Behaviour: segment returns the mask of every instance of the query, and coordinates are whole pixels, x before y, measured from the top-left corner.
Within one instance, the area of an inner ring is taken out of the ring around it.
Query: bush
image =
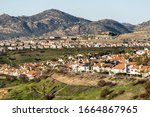
[[[109,98],[110,99],[112,99],[118,96],[118,93],[114,93],[110,95]]]
[[[114,91],[110,91],[107,89],[103,89],[101,92],[100,96],[103,98],[104,98],[108,95],[112,93]]]
[[[118,96],[123,94],[125,91],[126,90],[120,90],[120,91],[112,93],[109,97],[109,99],[112,99]]]
[[[47,100],[51,100],[56,97],[55,96],[53,93],[52,93],[47,94],[45,97]]]
[[[27,83],[25,82],[29,82],[29,78],[24,74],[22,74],[19,76],[19,80],[22,80],[20,81]]]
[[[97,85],[100,87],[104,87],[106,84],[107,83],[103,80],[99,80],[101,81],[98,81]]]
[[[96,84],[100,87],[109,86],[111,87],[116,85],[116,83],[111,82],[107,82],[103,80],[98,81],[98,84]]]
[[[150,82],[149,80],[146,84],[146,85],[145,89],[148,94],[150,94]]]
[[[140,93],[140,98],[147,99],[149,96],[149,94],[145,93],[141,94]]]
[[[4,88],[6,86],[6,82],[2,80],[2,82],[0,79],[0,88]]]
[[[107,71],[104,71],[100,73],[104,74],[109,74],[109,72]]]
[[[119,76],[123,76],[128,74],[125,73],[117,73],[114,75]]]
[[[148,81],[145,79],[141,79],[136,81],[133,83],[134,86],[140,84],[144,84]]]
[[[118,95],[121,95],[125,93],[125,90],[120,90],[119,92],[118,90]]]
[[[140,96],[136,95],[132,97],[134,98],[132,99],[136,99]]]
[[[111,87],[116,85],[116,83],[110,82],[105,82],[107,83],[104,85],[109,86]]]
[[[17,59],[14,57],[9,57],[9,59],[13,61]]]
[[[128,81],[135,82],[136,80],[136,78],[128,78]]]

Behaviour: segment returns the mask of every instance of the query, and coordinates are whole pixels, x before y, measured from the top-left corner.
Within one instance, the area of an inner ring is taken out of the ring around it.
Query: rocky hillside
[[[61,29],[65,29],[66,28],[80,23],[82,24],[89,23],[90,21],[80,18],[75,17],[66,13],[59,11],[60,10],[51,9],[35,15],[28,17],[25,16],[17,17],[10,16],[6,14],[1,15],[0,18],[0,36],[1,38],[12,37],[25,36],[36,35],[40,35],[45,33],[50,32]]]
[[[146,22],[144,22],[136,26],[135,30],[138,31],[150,31],[150,20]]]
[[[82,23],[71,26],[64,29],[61,29],[50,32],[47,34],[48,36],[53,35],[58,35],[56,36],[63,35],[71,35],[69,36],[73,35],[94,34],[100,34],[102,32],[112,32],[118,34],[120,34],[132,32],[133,31],[129,28],[128,28],[120,23],[116,21],[108,19],[106,19],[102,20],[93,22],[86,23],[84,24]]]
[[[50,9],[52,10],[47,10],[41,13],[32,16],[26,17],[28,16],[22,16],[16,17],[10,16],[6,14],[0,15],[0,39],[4,39],[17,37],[24,36],[37,36],[45,34],[46,35],[56,36],[73,35],[93,34],[98,34],[102,32],[112,32],[118,34],[128,33],[133,31],[133,27],[131,25],[123,24],[113,20],[106,19],[98,21],[90,21],[82,18],[76,17],[71,15],[55,9]]]
[[[122,25],[124,25],[129,31],[133,32],[136,26],[129,23],[122,23]]]

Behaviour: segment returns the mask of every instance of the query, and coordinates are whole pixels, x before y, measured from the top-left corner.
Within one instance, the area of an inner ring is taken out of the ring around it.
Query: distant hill
[[[132,32],[132,31],[125,26],[118,22],[110,19],[105,19],[103,20],[92,22],[82,24],[84,23],[81,23],[77,24],[64,29],[54,30],[56,31],[50,32],[46,35],[58,35],[56,36],[61,35],[81,35],[86,34],[84,35],[89,34],[100,34],[102,32],[114,32],[112,33],[120,34]]]
[[[150,20],[146,22],[144,22],[136,26],[135,30],[138,31],[150,31]]]
[[[85,23],[89,23],[90,21],[82,18],[78,18],[74,16],[68,14],[60,11],[59,10],[51,9],[35,15],[28,17],[25,16],[17,17],[10,16],[6,14],[1,15],[0,18],[0,37],[3,38],[1,37],[5,38],[10,36],[12,37],[25,36],[36,35],[40,35],[45,33],[55,31],[53,30],[58,30],[59,28],[64,29],[71,26],[81,23],[83,24]]]
[[[39,36],[45,34],[43,35],[59,36],[70,35],[75,36],[73,35],[93,34],[98,34],[102,32],[112,32],[117,34],[121,34],[133,32],[134,26],[130,24],[122,24],[116,21],[110,19],[106,19],[97,21],[92,21],[85,19],[73,16],[64,12],[54,9],[50,9],[32,16],[26,17],[28,16],[20,16],[18,17],[10,16],[6,14],[0,15],[0,39],[4,39],[17,37],[26,36]]]
[[[132,32],[132,30],[133,32],[136,26],[129,23],[122,23],[122,25],[124,25],[128,30]]]

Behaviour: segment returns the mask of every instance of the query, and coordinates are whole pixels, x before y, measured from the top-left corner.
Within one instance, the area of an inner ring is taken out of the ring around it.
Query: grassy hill
[[[59,79],[58,73],[54,73],[57,74],[57,75],[53,76],[54,78],[49,77],[48,79],[43,79],[40,81],[25,82],[16,80],[10,80],[3,76],[0,76],[0,99],[17,100],[45,100],[49,99],[60,100],[80,100],[78,99],[86,100],[117,99],[121,100],[134,99],[150,99],[150,83],[147,79],[142,80],[138,80],[133,76],[118,76],[108,77],[108,75],[102,78],[102,74],[91,74],[91,76],[87,74],[85,74],[89,77],[84,76],[81,81],[81,79],[80,75],[76,75],[72,76],[68,74],[63,74],[66,81],[64,79],[60,78]],[[51,49],[43,50],[30,51],[30,53],[27,52],[29,51],[14,51],[6,53],[6,55],[1,55],[0,58],[0,63],[7,63],[7,62],[13,65],[22,63],[27,62],[33,62],[37,60],[37,56],[40,61],[42,61],[52,59],[53,59],[67,55],[75,55],[79,53],[83,54],[94,53],[104,54],[109,53],[119,53],[120,49],[121,48],[95,48],[87,49],[89,48],[84,48],[82,49],[61,49],[55,50]],[[125,48],[124,47],[125,51],[133,50],[133,48]],[[113,84],[109,82],[113,82],[117,84],[115,85],[111,85]],[[89,85],[90,81],[94,85]],[[76,83],[75,80],[75,79],[72,78],[76,78]],[[98,83],[95,83],[95,79],[96,81]],[[69,82],[74,82],[72,83]],[[84,82],[89,82],[87,83]]]
[[[113,99],[123,100],[134,99],[150,99],[150,97],[148,96],[144,96],[148,93],[144,93],[146,92],[145,85],[146,87],[146,82],[139,81],[135,83],[135,81],[133,84],[133,81],[127,81],[129,82],[123,85],[107,86],[88,86],[68,85],[57,81],[52,79],[44,79],[38,82],[30,82],[26,83],[19,81],[9,81],[1,79],[0,82],[0,84],[6,84],[0,87],[0,93],[2,90],[6,92],[8,92],[0,99],[15,100],[52,100],[50,99],[57,100],[94,100]]]

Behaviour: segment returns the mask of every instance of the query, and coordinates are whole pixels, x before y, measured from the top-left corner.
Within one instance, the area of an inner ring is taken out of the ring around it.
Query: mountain
[[[136,26],[129,23],[122,23],[122,25],[124,25],[128,30],[132,32],[132,30],[133,32]]]
[[[98,21],[92,21],[77,17],[71,15],[61,11],[54,9],[50,9],[52,10],[47,10],[45,11],[32,16],[26,17],[28,16],[20,16],[18,17],[10,16],[6,14],[0,15],[0,39],[12,38],[16,37],[25,36],[39,36],[45,34],[53,35],[53,36],[72,35],[92,34],[98,34],[101,32],[112,32],[118,34],[127,33],[132,32],[131,27],[129,27],[118,22],[113,20],[106,19]]]
[[[0,18],[0,38],[13,37],[24,36],[39,35],[61,29],[65,29],[71,26],[79,24],[83,24],[90,23],[91,21],[81,18],[76,17],[63,12],[55,9],[50,9],[52,10],[47,10],[41,13],[28,17],[24,16],[16,17],[10,16],[6,14],[1,15]]]
[[[125,26],[118,22],[110,19],[103,19],[105,20],[101,20],[94,22],[89,23],[87,26],[90,31],[90,33],[93,33],[98,34],[100,32],[107,32],[107,31],[119,34],[125,33],[129,33],[131,31],[129,30],[125,27]]]
[[[127,33],[131,32],[131,30],[127,28],[127,27],[116,21],[109,19],[106,19],[102,20],[93,22],[85,23],[87,24],[82,24],[82,23],[71,26],[65,29],[61,29],[53,31],[54,32],[50,32],[48,33],[49,37],[51,35],[56,35],[58,36],[59,34],[64,35],[71,35],[69,36],[77,35],[81,35],[85,34],[83,35],[90,34],[100,34],[102,32],[112,32],[116,34],[120,34]]]
[[[78,24],[83,24],[91,22],[91,21],[83,19],[84,18],[79,18],[68,14],[58,10],[52,9],[51,10],[47,10],[43,12],[32,16],[28,18],[27,17],[23,18],[21,16],[21,19],[23,19],[27,21],[27,25],[30,30],[31,33],[36,34],[42,34],[48,32],[50,32],[61,29],[64,29],[71,26]]]
[[[146,22],[144,22],[136,26],[135,30],[138,31],[150,31],[150,20]]]

